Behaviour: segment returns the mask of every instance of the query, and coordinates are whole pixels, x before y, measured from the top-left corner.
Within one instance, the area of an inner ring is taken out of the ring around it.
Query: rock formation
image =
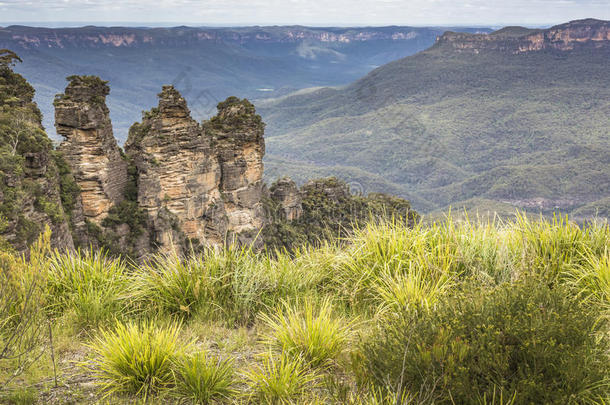
[[[138,188],[138,206],[146,212],[153,243],[162,251],[168,251],[187,242],[205,245],[220,245],[226,242],[252,243],[265,222],[261,201],[264,146],[262,121],[248,101],[231,98],[219,105],[219,114],[201,126],[191,118],[186,102],[172,86],[165,86],[159,96],[159,106],[144,115],[142,122],[132,126],[126,146],[126,152],[137,168]]]
[[[235,97],[231,97],[218,105],[218,115],[214,117],[204,125],[205,131],[213,137],[214,146],[221,168],[220,191],[225,202],[225,210],[228,221],[228,229],[229,235],[232,239],[236,237],[241,243],[250,243],[264,224],[264,213],[261,200],[263,184],[263,165],[262,161],[265,151],[264,136],[264,125],[260,116],[256,114],[254,106],[248,100],[241,100]]]
[[[168,251],[175,245],[180,245],[182,236],[207,244],[222,244],[227,230],[227,221],[224,209],[224,203],[219,188],[221,172],[217,156],[212,149],[212,138],[203,132],[201,126],[191,118],[186,102],[172,86],[165,86],[159,96],[159,107],[144,115],[142,122],[132,126],[126,146],[126,152],[136,165],[138,181],[138,204],[147,214],[153,243],[163,251]]]
[[[295,182],[288,178],[281,178],[274,183],[270,189],[270,195],[273,200],[279,203],[282,210],[281,214],[283,218],[289,221],[297,220],[301,215],[303,211],[301,194]]]
[[[105,102],[109,89],[106,83],[96,77],[86,76],[72,76],[64,94],[58,95],[55,101],[55,117],[57,133],[65,138],[58,149],[63,153],[80,188],[80,203],[85,221],[100,226],[112,207],[121,202],[124,197],[125,186],[127,182],[127,165],[114,137],[108,109]],[[76,228],[83,229],[83,223],[76,223]]]
[[[0,178],[0,248],[6,247],[6,241],[23,253],[47,225],[53,229],[53,247],[68,249],[79,247],[105,248],[111,255],[120,254],[143,260],[151,253],[189,253],[187,249],[232,244],[293,248],[302,243],[313,243],[327,236],[334,236],[363,215],[379,209],[379,199],[351,195],[346,184],[333,178],[309,182],[300,191],[290,178],[279,179],[268,192],[263,182],[264,124],[249,101],[231,97],[218,104],[218,115],[200,125],[192,119],[186,101],[173,86],[164,86],[160,94],[158,107],[144,113],[142,122],[132,125],[124,154],[115,140],[105,100],[110,91],[105,81],[93,76],[71,76],[64,94],[57,95],[55,103],[56,131],[65,138],[56,152],[40,123],[41,114],[32,100],[33,90],[22,77],[11,71],[10,62],[17,57],[11,52],[5,57],[0,50],[0,102],[4,114],[0,119],[0,157],[3,161]],[[393,205],[410,206],[402,200]]]

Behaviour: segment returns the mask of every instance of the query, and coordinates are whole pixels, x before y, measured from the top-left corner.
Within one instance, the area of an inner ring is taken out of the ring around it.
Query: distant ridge
[[[477,52],[494,49],[514,53],[521,53],[546,49],[563,50],[572,50],[576,48],[584,48],[607,47],[610,43],[610,22],[596,19],[586,19],[573,21],[546,29],[530,29],[522,27],[506,27],[488,34],[473,34],[448,32],[439,37],[437,41],[437,46],[449,46],[458,51]]]
[[[448,28],[403,27],[327,28],[294,26],[282,27],[157,27],[153,28],[119,27],[39,28],[23,26],[0,27],[0,47],[16,51],[25,62],[17,68],[37,90],[36,100],[44,115],[43,125],[52,132],[52,98],[63,90],[65,77],[72,74],[97,75],[110,81],[112,91],[108,99],[117,137],[122,141],[126,140],[128,127],[139,118],[141,111],[156,102],[158,83],[172,83],[183,94],[193,108],[194,117],[199,120],[213,116],[217,102],[236,94],[251,99],[282,96],[296,90],[312,87],[344,85],[364,75],[376,67],[427,48]],[[492,30],[480,28],[455,28],[467,32],[488,32]]]

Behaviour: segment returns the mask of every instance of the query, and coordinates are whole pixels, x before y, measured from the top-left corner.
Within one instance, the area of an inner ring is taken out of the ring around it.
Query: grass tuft
[[[289,357],[283,354],[277,359],[270,353],[263,356],[261,363],[246,373],[246,376],[251,393],[251,396],[257,399],[257,403],[272,404],[284,404],[293,403],[305,394],[306,391],[313,389],[318,386],[318,377],[309,368],[305,361],[299,357]]]
[[[313,367],[330,367],[337,361],[344,351],[349,340],[351,324],[344,319],[334,314],[331,299],[326,299],[317,305],[310,300],[306,300],[300,309],[298,303],[294,305],[284,302],[282,307],[273,315],[262,314],[261,319],[271,331],[270,335],[265,338],[267,342],[286,353],[294,357],[302,357]]]
[[[175,370],[175,387],[174,392],[177,397],[198,404],[209,404],[217,401],[228,400],[238,392],[235,388],[235,382],[233,364],[232,360],[218,360],[210,358],[203,351],[198,353],[179,357],[176,361]]]
[[[58,315],[67,312],[72,312],[75,322],[82,327],[92,326],[96,327],[124,314],[123,302],[128,283],[126,266],[122,260],[109,258],[103,251],[97,252],[84,252],[79,251],[72,253],[55,253],[49,260],[47,283],[47,296],[51,313]]]
[[[180,325],[175,323],[165,327],[160,327],[149,321],[144,321],[138,324],[131,322],[124,324],[118,323],[113,330],[103,330],[90,346],[95,356],[92,365],[93,372],[100,385],[105,396],[116,394],[130,394],[146,399],[172,386],[173,380],[172,363],[184,353],[185,347],[179,339]]]

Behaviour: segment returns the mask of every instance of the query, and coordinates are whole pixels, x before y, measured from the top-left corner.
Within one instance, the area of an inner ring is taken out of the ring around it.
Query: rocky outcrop
[[[280,204],[282,218],[291,221],[297,220],[301,215],[303,211],[301,194],[295,182],[289,178],[285,177],[278,180],[274,183],[270,189],[270,196],[272,199]]]
[[[610,47],[610,22],[592,19],[574,21],[544,30],[532,30],[521,27],[507,27],[489,34],[472,34],[448,32],[437,38],[437,46],[443,46],[450,47],[459,52],[479,53],[483,51],[496,51],[509,52],[515,54],[545,50],[568,51],[580,48],[605,48]]]
[[[134,125],[131,129],[126,146],[126,152],[136,165],[138,182],[138,205],[146,212],[153,242],[161,251],[169,251],[175,246],[182,246],[185,238],[208,245],[217,245],[223,243],[228,224],[220,191],[221,170],[216,154],[213,150],[211,136],[203,132],[201,126],[191,118],[186,102],[172,86],[165,86],[159,96],[159,106],[144,115],[142,122]]]
[[[351,195],[346,184],[334,178],[308,182],[301,190],[288,178],[279,179],[268,191],[263,183],[264,123],[249,100],[232,97],[218,104],[218,115],[200,125],[192,119],[186,101],[173,86],[164,86],[160,94],[158,107],[144,113],[142,121],[131,126],[125,155],[116,143],[105,99],[109,92],[106,82],[94,76],[72,76],[64,94],[56,96],[55,106],[56,129],[65,138],[56,152],[42,128],[40,112],[32,101],[33,89],[0,60],[0,105],[3,109],[0,154],[3,164],[0,175],[0,248],[6,247],[6,241],[24,253],[47,224],[53,229],[53,247],[71,249],[76,245],[86,248],[103,248],[113,255],[126,255],[135,259],[146,259],[150,253],[189,253],[187,249],[232,244],[291,248],[337,235],[374,210],[385,213],[386,203],[410,209],[408,202]],[[10,64],[12,54],[6,57]]]
[[[221,177],[219,187],[224,200],[224,207],[228,222],[229,238],[236,238],[242,243],[250,243],[264,224],[264,213],[261,200],[263,185],[263,164],[262,160],[265,152],[264,136],[264,125],[260,116],[256,114],[254,106],[248,100],[241,100],[235,97],[231,97],[218,105],[218,114],[204,125],[205,132],[212,136],[215,150],[221,169]]]
[[[83,219],[87,222],[100,226],[112,207],[123,201],[127,179],[127,165],[114,137],[108,109],[104,100],[109,92],[109,88],[105,82],[96,77],[86,76],[72,76],[64,94],[57,95],[55,102],[55,122],[57,133],[65,138],[59,147],[71,169],[73,175],[80,189],[79,205],[82,206]],[[84,232],[85,224],[79,222],[74,225],[79,231]]]
[[[201,126],[192,119],[186,101],[172,86],[165,86],[160,94],[158,107],[144,114],[143,121],[132,126],[126,146],[126,154],[134,163],[137,170],[138,205],[147,215],[153,244],[164,252],[190,244],[209,246],[235,242],[251,244],[266,221],[261,204],[264,145],[264,126],[253,105],[246,100],[231,98],[218,105],[219,114]]]

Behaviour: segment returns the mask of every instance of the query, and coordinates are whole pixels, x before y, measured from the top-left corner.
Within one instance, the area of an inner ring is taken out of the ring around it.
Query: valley
[[[593,205],[603,214],[610,188],[610,75],[608,69],[610,58],[609,22],[596,20],[582,20],[543,30],[508,28],[486,35],[446,33],[429,49],[378,68],[359,80],[341,89],[325,88],[260,103],[258,108],[268,123],[268,171],[272,173],[282,170],[300,181],[312,176],[333,174],[357,183],[365,191],[388,190],[411,199],[416,208],[424,212],[460,206],[472,198],[482,198],[533,211],[593,212]]]

